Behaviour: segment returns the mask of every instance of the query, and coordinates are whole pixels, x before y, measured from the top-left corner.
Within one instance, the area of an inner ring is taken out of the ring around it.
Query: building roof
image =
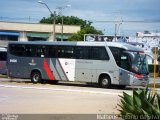
[[[19,31],[34,32],[44,32],[49,33],[53,32],[53,24],[48,24],[32,23],[28,23],[12,22],[8,22],[0,21],[0,31]],[[69,33],[67,34],[75,33],[79,31],[80,31],[80,26],[76,25],[63,25],[63,33]],[[55,32],[57,33],[61,33],[61,30],[62,26],[58,24],[56,24]]]

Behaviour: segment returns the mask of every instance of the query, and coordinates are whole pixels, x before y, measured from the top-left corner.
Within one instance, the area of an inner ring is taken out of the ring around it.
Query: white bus
[[[30,78],[33,83],[41,82],[45,80],[53,80],[56,84],[59,80],[72,81],[84,82],[93,83],[98,83],[101,87],[106,88],[110,87],[112,85],[118,85],[124,87],[127,85],[146,85],[149,81],[147,60],[143,50],[134,46],[127,44],[123,43],[105,42],[10,42],[8,46],[8,73],[10,77],[25,78]]]
[[[7,72],[6,62],[7,60],[7,49],[5,48],[0,47],[0,74],[6,74]]]

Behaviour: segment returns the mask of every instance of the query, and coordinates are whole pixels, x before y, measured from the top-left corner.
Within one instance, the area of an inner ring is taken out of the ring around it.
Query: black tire
[[[37,71],[33,72],[32,71],[31,78],[31,82],[34,83],[38,83],[42,81],[41,73]]]
[[[110,77],[106,76],[102,76],[99,81],[99,84],[101,88],[110,88],[111,86],[111,81]]]

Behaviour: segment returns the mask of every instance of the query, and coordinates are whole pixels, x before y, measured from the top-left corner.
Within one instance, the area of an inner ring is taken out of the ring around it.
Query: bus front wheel
[[[111,82],[110,77],[106,76],[102,76],[99,81],[99,83],[100,87],[105,88],[109,88],[111,86]]]
[[[41,82],[41,73],[37,71],[33,72],[32,71],[31,77],[31,81],[32,83],[36,83]]]

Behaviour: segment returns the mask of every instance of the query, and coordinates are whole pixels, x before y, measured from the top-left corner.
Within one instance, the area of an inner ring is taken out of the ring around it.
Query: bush
[[[154,73],[154,64],[150,64],[148,65],[149,71],[149,73]],[[156,71],[158,74],[159,70],[160,65],[156,65]]]
[[[155,65],[151,64],[147,66],[149,67],[149,73],[152,73],[150,74],[154,73],[154,66]],[[156,72],[160,78],[160,65],[156,65]]]
[[[159,120],[160,118],[160,97],[157,93],[153,95],[152,95],[150,90],[149,92],[147,87],[146,89],[133,90],[133,95],[130,95],[124,92],[123,91],[123,96],[119,96],[121,97],[120,104],[117,105],[120,106],[121,109],[119,110],[122,118],[126,120],[142,120],[140,119],[147,120]]]

